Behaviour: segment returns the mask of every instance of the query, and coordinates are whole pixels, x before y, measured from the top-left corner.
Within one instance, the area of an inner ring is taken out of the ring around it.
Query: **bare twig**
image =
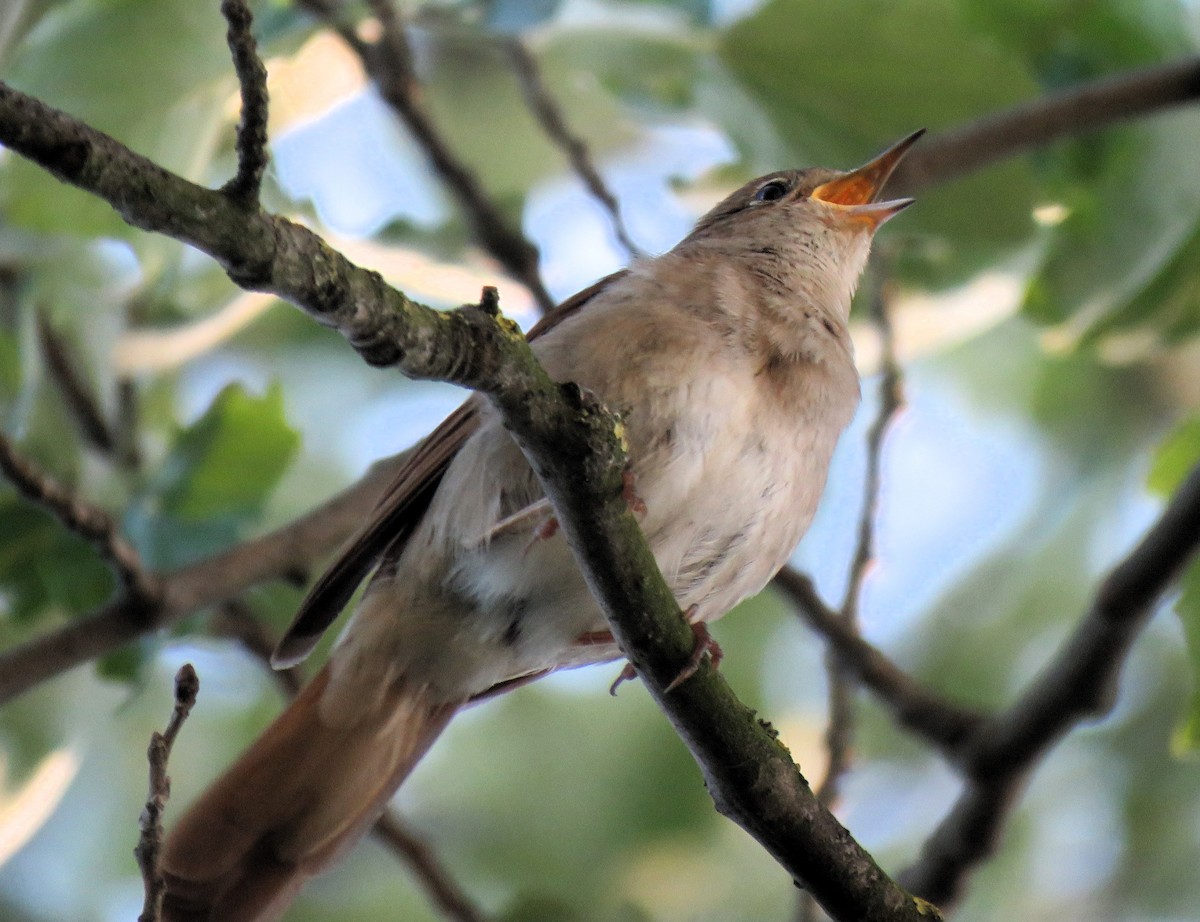
[[[967,778],[962,795],[925,844],[919,861],[901,876],[906,888],[944,906],[956,902],[971,871],[995,849],[1004,823],[1032,769],[1062,737],[1085,718],[1104,716],[1113,706],[1118,680],[1130,647],[1151,616],[1159,600],[1200,547],[1200,465],[1187,478],[1154,526],[1101,585],[1091,607],[1058,651],[1010,708],[984,721],[961,743],[959,761]]]
[[[236,175],[221,190],[234,200],[256,204],[269,156],[267,147],[268,99],[266,70],[257,52],[257,46],[251,30],[253,20],[252,15],[244,0],[222,0],[221,11],[228,24],[227,39],[239,84],[241,97],[241,117],[237,132],[236,144],[238,167]]]
[[[260,621],[242,599],[233,599],[219,606],[209,622],[209,629],[215,636],[233,639],[260,662],[269,672],[283,694],[288,698],[294,698],[304,685],[301,667],[297,666],[281,669],[272,668],[270,661],[277,639],[271,637]]]
[[[847,626],[835,611],[822,601],[808,577],[786,567],[776,576],[773,585],[787,596],[814,628],[826,638],[846,666],[893,712],[898,723],[935,746],[950,760],[956,760],[963,744],[985,720],[986,715],[960,707],[923,687],[884,654]]]
[[[48,368],[62,396],[64,402],[85,441],[100,452],[110,455],[114,450],[116,439],[95,395],[84,379],[80,361],[64,338],[54,328],[45,310],[40,309],[35,313],[39,343]]]
[[[136,382],[131,377],[119,377],[116,387],[117,416],[115,430],[115,456],[119,464],[130,470],[135,470],[141,465],[141,453],[139,448],[138,431],[139,402]]]
[[[151,604],[160,590],[153,577],[144,569],[137,553],[119,533],[110,515],[104,510],[85,501],[38,467],[33,461],[23,456],[4,435],[0,435],[0,469],[19,492],[28,499],[51,513],[70,531],[87,540],[113,569],[122,587],[124,595],[123,603],[140,610]]]
[[[884,435],[903,405],[902,375],[896,359],[893,330],[888,309],[889,283],[883,258],[879,255],[875,262],[875,283],[870,300],[872,320],[881,341],[881,373],[879,385],[879,406],[866,438],[867,466],[863,492],[863,506],[859,519],[857,541],[850,565],[846,590],[838,618],[849,632],[857,633],[860,598],[874,552],[875,519],[880,487]],[[827,652],[827,667],[829,678],[829,724],[825,739],[829,756],[827,770],[816,792],[824,804],[832,804],[838,797],[841,777],[848,770],[855,726],[854,673],[835,648]]]
[[[405,861],[412,870],[430,898],[446,918],[460,922],[484,922],[487,918],[478,907],[474,905],[439,861],[427,844],[406,827],[392,809],[383,813],[372,829],[372,834]]]
[[[191,664],[183,664],[175,677],[175,705],[165,732],[153,734],[148,751],[149,771],[149,795],[139,821],[139,840],[134,852],[143,879],[145,896],[143,909],[138,922],[159,922],[166,885],[159,871],[159,857],[163,835],[162,818],[170,792],[170,780],[167,774],[168,761],[175,739],[195,703],[199,688],[199,679]]]
[[[520,83],[526,103],[548,137],[563,150],[577,175],[592,195],[609,213],[614,235],[631,257],[639,257],[644,253],[632,240],[625,225],[617,198],[608,188],[592,162],[588,149],[582,138],[571,132],[559,107],[546,88],[536,61],[525,45],[518,38],[503,42]]]

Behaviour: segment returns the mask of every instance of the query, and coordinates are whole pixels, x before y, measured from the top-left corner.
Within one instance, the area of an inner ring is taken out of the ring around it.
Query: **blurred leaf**
[[[1192,278],[1191,261],[1180,249],[1192,246],[1200,213],[1200,165],[1190,153],[1200,141],[1200,123],[1190,111],[1160,114],[1127,127],[1051,148],[1041,158],[1054,187],[1053,200],[1067,209],[1067,218],[1050,230],[1048,250],[1028,295],[1024,310],[1041,324],[1064,324],[1083,344],[1136,325],[1161,330],[1168,339],[1195,328],[1198,311],[1180,291]],[[1136,4],[1121,0],[1070,5],[1005,4],[1003,11],[985,15],[1037,20],[1015,31],[1028,46],[1031,60],[1051,85],[1073,83],[1167,60],[1195,51],[1196,39],[1183,5],[1171,3]]]
[[[4,78],[12,85],[82,119],[170,169],[196,177],[211,156],[214,129],[222,120],[223,99],[234,83],[224,41],[225,27],[215,5],[184,0],[73,0],[49,11],[18,48]],[[23,159],[11,158],[0,173],[0,198],[9,222],[23,227],[76,234],[132,237],[133,233],[106,203],[61,183]]]
[[[1097,330],[1107,332],[1167,315],[1172,297],[1184,299],[1175,305],[1177,325],[1180,306],[1186,313],[1184,321],[1194,325],[1197,309],[1185,286],[1195,277],[1183,248],[1193,242],[1200,213],[1200,162],[1188,153],[1200,144],[1200,120],[1190,113],[1177,113],[1076,143],[1091,152],[1095,161],[1071,188],[1062,189],[1062,203],[1070,213],[1051,233],[1044,261],[1026,296],[1025,313],[1041,324],[1067,323],[1077,336],[1096,338]],[[1154,282],[1153,298],[1136,298]]]
[[[1125,335],[1138,354],[1144,354],[1150,349],[1178,344],[1200,332],[1200,229],[1198,229],[1138,294],[1123,303],[1115,303],[1106,315],[1098,317],[1079,339],[1081,346],[1104,342],[1114,343],[1113,335]]]
[[[1180,423],[1159,447],[1147,479],[1148,488],[1161,495],[1168,496],[1176,491],[1185,478],[1200,461],[1200,417],[1194,416]]]
[[[84,614],[106,600],[113,590],[113,576],[89,544],[67,530],[47,513],[22,499],[11,496],[0,496],[0,594],[7,603],[4,607],[9,616],[20,621],[33,620],[54,606],[72,614]]]
[[[1200,562],[1192,562],[1180,581],[1181,593],[1175,607],[1183,628],[1191,668],[1192,694],[1186,715],[1177,728],[1171,745],[1177,754],[1194,753],[1200,748]]]
[[[196,521],[221,517],[248,518],[258,513],[291,461],[299,445],[299,435],[285,422],[283,389],[277,382],[261,398],[250,395],[237,383],[224,388],[203,416],[179,435],[159,474],[158,489],[163,511],[180,519]]]
[[[96,664],[97,673],[100,677],[110,681],[128,684],[141,681],[145,675],[146,669],[153,661],[153,655],[157,650],[157,645],[149,642],[136,642],[127,644],[98,660]]]
[[[577,76],[585,74],[622,102],[644,109],[676,111],[692,104],[698,75],[697,44],[677,35],[612,28],[557,30],[544,46],[541,55],[543,72],[556,83],[551,89],[556,97],[564,95],[570,85],[581,83]],[[581,123],[573,108],[566,109],[573,130],[592,135],[596,126]]]
[[[6,404],[17,396],[21,384],[21,363],[20,346],[16,335],[7,331],[0,330],[0,401]]]
[[[950,0],[919,0],[901,5],[858,0],[833,4],[810,0],[774,0],[721,35],[719,57],[759,103],[793,152],[795,166],[817,164],[849,168],[916,128],[941,129],[1035,96],[1039,90],[1023,62],[983,35],[962,14],[960,5]],[[925,235],[924,259],[907,266],[931,281],[946,283],[962,280],[969,271],[1032,239],[1031,211],[1037,197],[1030,167],[1023,161],[1011,161],[974,176],[924,193],[905,226],[910,234]]]

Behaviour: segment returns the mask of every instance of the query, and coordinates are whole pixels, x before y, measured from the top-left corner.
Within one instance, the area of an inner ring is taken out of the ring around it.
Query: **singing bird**
[[[546,503],[535,475],[492,405],[477,395],[470,398],[415,450],[362,529],[307,597],[275,655],[276,665],[296,663],[309,652],[364,578],[374,572],[352,618],[321,671],[265,732],[190,808],[163,846],[166,922],[262,922],[280,918],[305,879],[329,865],[359,839],[454,714],[470,701],[554,670],[622,658]],[[559,306],[531,331],[532,348],[551,377],[587,388],[623,416],[643,532],[681,608],[698,626],[715,619],[764,586],[785,562],[815,513],[836,442],[859,404],[859,385],[847,326],[850,303],[876,230],[913,200],[876,200],[893,169],[922,132],[917,132],[850,173],[821,168],[775,172],[745,184],[702,217],[693,231],[670,251],[608,277]]]

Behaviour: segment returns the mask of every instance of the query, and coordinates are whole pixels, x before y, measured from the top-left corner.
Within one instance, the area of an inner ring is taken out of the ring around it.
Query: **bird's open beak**
[[[811,198],[842,208],[846,216],[864,219],[874,229],[914,202],[912,197],[880,202],[875,200],[905,154],[926,131],[922,128],[892,146],[864,165],[819,186],[812,191]]]

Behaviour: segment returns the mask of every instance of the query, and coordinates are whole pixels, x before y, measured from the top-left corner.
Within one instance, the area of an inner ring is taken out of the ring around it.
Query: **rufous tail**
[[[279,919],[305,880],[339,857],[365,833],[396,789],[450,720],[459,705],[428,701],[424,695],[399,688],[369,713],[358,713],[342,727],[321,713],[321,699],[330,677],[326,666],[250,748],[191,807],[169,835],[163,849],[162,869],[167,886],[162,922],[268,922]]]

